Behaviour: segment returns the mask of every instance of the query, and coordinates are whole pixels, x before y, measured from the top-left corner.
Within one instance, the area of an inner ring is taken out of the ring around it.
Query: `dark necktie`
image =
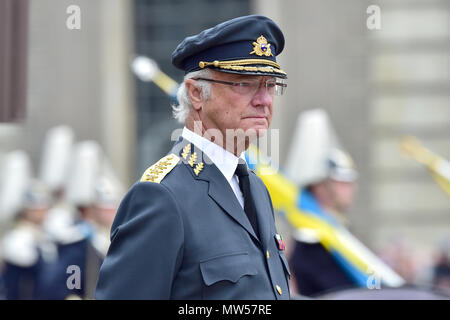
[[[251,196],[250,186],[249,175],[246,163],[239,163],[236,169],[235,173],[239,179],[239,185],[244,197],[244,210],[258,238],[259,238],[259,234],[258,230],[256,210],[252,195]]]

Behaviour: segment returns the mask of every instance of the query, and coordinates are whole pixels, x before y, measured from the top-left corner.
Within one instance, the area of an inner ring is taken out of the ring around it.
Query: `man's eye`
[[[267,84],[266,84],[268,88],[272,88],[276,86],[276,82],[267,82]]]

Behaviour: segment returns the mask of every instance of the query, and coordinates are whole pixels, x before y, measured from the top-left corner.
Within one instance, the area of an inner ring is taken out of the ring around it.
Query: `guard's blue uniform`
[[[307,296],[313,296],[339,290],[357,287],[354,283],[332,256],[320,242],[311,243],[296,241],[294,251],[290,261],[291,266],[299,289],[301,294]]]
[[[98,276],[98,272],[103,261],[105,252],[95,247],[94,240],[96,236],[96,231],[92,224],[84,220],[80,220],[72,225],[58,225],[52,226],[52,229],[47,229],[56,244],[58,253],[58,259],[52,263],[47,265],[41,276],[44,291],[40,299],[57,300],[69,299],[77,297],[89,299],[93,298],[95,286]],[[59,231],[64,230],[64,238],[54,232],[57,227]]]
[[[307,238],[295,236],[295,247],[289,261],[296,281],[296,284],[301,294],[305,296],[315,296],[333,291],[356,287],[358,286],[349,274],[339,262],[333,254],[328,251],[320,241],[320,239],[310,235]],[[303,189],[300,198],[299,207],[306,212],[313,214],[319,219],[327,221],[334,226],[338,226],[337,220],[335,219],[321,207],[316,198],[307,190]],[[298,229],[296,235],[304,233],[303,229]]]
[[[50,241],[44,237],[39,227],[26,221],[20,221],[14,228],[8,231],[2,240],[3,262],[1,278],[3,278],[3,288],[6,299],[11,300],[21,300],[44,299],[46,291],[44,275],[49,265],[55,261],[56,257],[56,249]],[[0,294],[2,290],[0,286]]]
[[[94,286],[98,275],[98,271],[103,260],[102,255],[93,247],[89,237],[82,240],[66,244],[58,244],[58,261],[47,266],[45,272],[42,276],[44,292],[40,299],[53,300],[61,300],[73,297],[86,298],[93,297]],[[68,286],[68,280],[71,284],[69,277],[80,276],[80,287]],[[68,271],[68,266],[77,266],[80,273],[76,274],[77,271]]]
[[[260,238],[257,238],[244,211],[240,205],[228,182],[216,166],[200,152],[193,167],[182,158],[182,150],[189,142],[184,140],[173,147],[172,154],[147,170],[147,175],[152,175],[161,164],[171,166],[178,162],[160,183],[148,182],[136,183],[122,201],[112,228],[109,252],[101,268],[96,291],[96,299],[289,299],[289,268],[283,253],[277,246],[273,207],[269,194],[263,183],[254,173],[250,173],[251,191],[255,199]],[[158,180],[158,176],[150,176],[151,180]]]
[[[40,256],[38,260],[33,266],[25,267],[7,262],[5,264],[3,276],[6,290],[6,298],[9,300],[25,300],[40,299],[42,298],[41,294],[43,293],[42,284],[40,277],[41,272],[45,264]]]

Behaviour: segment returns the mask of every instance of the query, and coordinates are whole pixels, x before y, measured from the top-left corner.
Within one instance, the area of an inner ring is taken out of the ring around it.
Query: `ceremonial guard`
[[[74,205],[67,200],[66,193],[66,189],[69,179],[70,173],[73,168],[73,164],[71,165],[72,158],[74,155],[74,144],[75,136],[71,127],[65,125],[61,125],[52,128],[48,131],[44,140],[40,164],[39,177],[42,182],[46,184],[52,195],[52,204],[50,209],[43,224],[44,229],[57,244],[73,242],[79,240],[80,236],[76,229],[72,227],[78,218],[77,211]]]
[[[289,299],[289,269],[274,221],[274,214],[269,193],[263,183],[246,165],[244,153],[252,139],[262,136],[269,127],[272,117],[274,96],[284,94],[286,74],[276,62],[276,57],[284,49],[284,37],[278,26],[267,17],[254,15],[232,19],[184,40],[174,51],[172,57],[173,64],[185,72],[185,78],[178,92],[179,106],[174,109],[175,118],[185,125],[181,137],[169,154],[145,171],[140,181],[133,186],[122,201],[111,230],[111,245],[101,269],[96,291],[96,299]],[[226,136],[230,131],[233,137]]]
[[[47,266],[55,262],[57,258],[56,247],[43,231],[41,226],[50,205],[50,195],[45,185],[33,179],[30,161],[27,154],[23,151],[13,151],[5,157],[2,177],[2,184],[0,188],[0,202],[1,222],[11,227],[6,233],[1,242],[1,250],[3,262],[2,274],[7,299],[17,300],[26,299],[44,299],[46,290],[45,277]]]
[[[354,202],[357,174],[355,164],[351,158],[341,147],[326,112],[320,108],[303,112],[299,116],[290,152],[289,152],[286,171],[289,176],[301,189],[297,203],[298,209],[288,214],[288,220],[294,227],[295,246],[290,261],[297,289],[301,295],[312,296],[353,287],[379,288],[383,285],[396,287],[404,284],[404,280],[387,266],[347,230],[345,213]]]
[[[109,232],[120,198],[124,195],[119,184],[98,143],[94,141],[84,141],[74,145],[71,162],[65,185],[65,201],[74,207],[74,215],[64,211],[62,207],[56,208],[51,220],[47,221],[46,230],[52,237],[58,245],[58,262],[50,266],[47,280],[47,299],[92,299],[94,292],[100,266],[106,254],[109,244]]]

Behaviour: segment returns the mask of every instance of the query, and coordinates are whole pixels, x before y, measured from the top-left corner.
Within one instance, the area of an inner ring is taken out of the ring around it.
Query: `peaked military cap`
[[[259,15],[252,15],[235,18],[219,24],[196,35],[185,38],[172,53],[172,64],[186,73],[208,68],[223,72],[256,75],[270,75],[287,79],[287,75],[276,62],[276,56],[281,53],[284,47],[284,36],[279,27],[269,18]]]

